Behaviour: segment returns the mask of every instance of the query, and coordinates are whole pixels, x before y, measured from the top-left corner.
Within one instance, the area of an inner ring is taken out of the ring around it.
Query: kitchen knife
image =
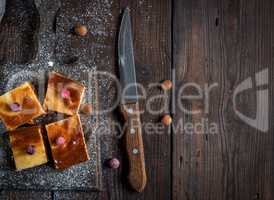
[[[125,133],[126,147],[128,156],[129,164],[129,172],[128,179],[131,185],[136,191],[141,192],[144,188],[146,184],[147,179],[145,167],[144,150],[143,145],[142,134],[142,130],[140,118],[140,114],[138,102],[138,97],[136,80],[135,67],[133,47],[133,39],[131,27],[130,11],[129,8],[126,8],[123,14],[119,33],[118,44],[118,56],[119,62],[120,80],[121,86],[123,93],[121,100],[121,110],[125,118],[127,127]]]
[[[0,23],[4,15],[5,11],[6,4],[6,0],[0,0]]]

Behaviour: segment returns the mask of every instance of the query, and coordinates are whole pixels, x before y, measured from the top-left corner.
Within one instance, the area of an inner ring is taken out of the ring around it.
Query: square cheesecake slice
[[[31,126],[33,127],[22,128],[15,130],[9,132],[10,141],[14,158],[15,164],[17,170],[21,170],[25,169],[30,168],[44,164],[48,162],[47,154],[46,153],[43,138],[41,132],[41,128],[38,126]]]
[[[81,123],[79,115],[74,115],[66,119],[59,121],[46,125],[47,134],[51,148],[52,156],[54,160],[54,164],[56,169],[63,170],[81,162],[89,160],[89,157],[85,141]]]
[[[49,76],[46,95],[44,102],[44,109],[62,113],[69,115],[72,115],[77,114],[84,94],[85,89],[84,85],[76,81],[55,72],[50,72]]]
[[[0,117],[4,124],[8,130],[12,130],[24,124],[28,123],[34,119],[35,118],[45,113],[35,93],[31,84],[27,82],[18,87],[0,96]]]

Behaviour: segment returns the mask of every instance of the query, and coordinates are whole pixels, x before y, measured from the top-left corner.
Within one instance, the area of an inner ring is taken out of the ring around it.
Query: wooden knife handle
[[[142,128],[140,118],[139,106],[138,103],[130,103],[132,104],[127,104],[121,105],[121,109],[123,114],[126,121],[125,140],[126,138],[126,147],[128,155],[129,165],[129,174],[128,178],[130,183],[133,188],[134,189],[139,192],[142,192],[145,187],[147,180],[145,165],[144,152],[142,136]]]

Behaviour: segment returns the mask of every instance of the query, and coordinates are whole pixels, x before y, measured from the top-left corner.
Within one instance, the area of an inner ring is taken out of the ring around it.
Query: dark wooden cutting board
[[[43,96],[45,92],[47,73],[50,71],[57,71],[83,83],[87,87],[86,94],[84,101],[92,104],[96,114],[99,106],[97,96],[97,92],[98,88],[95,73],[97,69],[94,60],[97,54],[97,50],[101,48],[95,45],[87,51],[84,47],[86,43],[90,44],[92,41],[88,38],[80,38],[71,33],[71,28],[78,22],[89,22],[91,13],[86,13],[85,16],[73,16],[73,13],[64,13],[59,9],[61,4],[56,1],[30,1],[23,3],[17,0],[7,2],[6,13],[1,23],[2,33],[5,33],[2,43],[0,63],[1,64],[0,75],[0,95],[28,80],[33,83],[38,93],[41,102],[43,102]],[[59,172],[54,169],[50,162],[46,165],[18,172],[15,171],[11,150],[9,144],[7,133],[5,133],[5,128],[1,124],[0,131],[0,190],[4,189],[37,190],[100,190],[101,180],[100,149],[97,134],[98,123],[100,120],[98,115],[94,114],[91,118],[81,115],[81,119],[84,130],[86,142],[91,160],[73,167],[63,172]],[[38,122],[43,124],[54,120],[57,116],[53,114],[44,119],[38,119]],[[48,63],[54,61],[54,66]],[[44,88],[40,86],[44,84]]]

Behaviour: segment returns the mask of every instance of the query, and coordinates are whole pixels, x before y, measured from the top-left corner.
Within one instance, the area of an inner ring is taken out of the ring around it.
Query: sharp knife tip
[[[130,8],[128,7],[127,7],[124,9],[124,13],[127,14],[131,13],[130,12]]]
[[[121,24],[127,23],[125,22],[128,21],[129,18],[130,20],[130,9],[131,8],[127,7],[123,10],[122,16],[122,20]]]

